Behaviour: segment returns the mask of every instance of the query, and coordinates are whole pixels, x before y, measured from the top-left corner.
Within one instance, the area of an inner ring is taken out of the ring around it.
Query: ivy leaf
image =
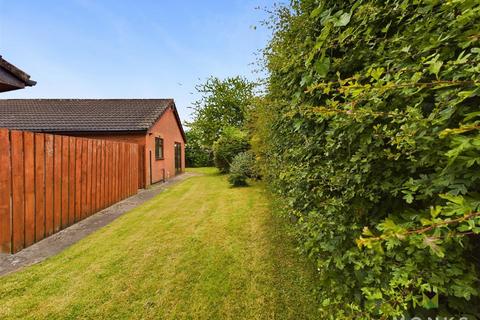
[[[330,59],[329,57],[325,57],[316,61],[314,66],[316,71],[318,75],[322,78],[326,77],[327,74],[330,69]]]

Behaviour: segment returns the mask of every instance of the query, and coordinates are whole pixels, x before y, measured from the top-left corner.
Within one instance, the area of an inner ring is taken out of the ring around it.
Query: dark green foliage
[[[228,180],[232,187],[233,186],[234,187],[247,186],[247,176],[241,173],[233,172],[231,172],[228,177]]]
[[[480,2],[476,0],[401,0],[381,1],[295,0],[290,8],[280,7],[269,23],[273,28],[274,36],[265,52],[266,64],[270,73],[267,99],[256,111],[258,124],[253,144],[263,166],[263,172],[273,191],[282,197],[286,213],[294,217],[302,250],[316,262],[321,280],[319,314],[321,319],[390,319],[394,316],[458,316],[466,314],[480,319],[479,281],[480,187]]]
[[[214,161],[215,165],[221,173],[228,173],[233,159],[236,155],[249,149],[249,145],[248,140],[246,133],[236,128],[232,127],[227,127],[229,128],[224,129],[218,140],[214,143],[213,147]]]
[[[225,128],[233,127],[243,129],[245,122],[245,116],[249,109],[254,98],[254,92],[256,84],[238,76],[224,79],[220,79],[215,77],[211,77],[204,83],[196,87],[198,93],[201,94],[201,99],[194,103],[193,112],[194,119],[188,126],[197,132],[200,144],[211,149],[215,141],[217,141]]]
[[[187,167],[207,167],[213,165],[213,157],[212,150],[206,147],[201,144],[201,138],[199,133],[195,129],[191,129],[185,133],[187,138],[187,142],[185,147],[185,151],[186,163]]]
[[[247,185],[247,178],[258,178],[258,174],[256,168],[255,157],[252,151],[248,151],[237,154],[233,159],[230,168],[230,172],[228,180],[232,186],[243,186]]]

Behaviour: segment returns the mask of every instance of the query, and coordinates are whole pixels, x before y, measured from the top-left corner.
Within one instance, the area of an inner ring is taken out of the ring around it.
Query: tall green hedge
[[[226,127],[220,135],[219,139],[213,144],[213,149],[214,163],[221,173],[230,173],[230,167],[235,156],[239,154],[248,150],[249,146],[247,134],[243,131],[237,128],[233,127]]]
[[[269,23],[275,33],[265,53],[266,67],[270,73],[266,101],[256,109],[257,132],[252,141],[263,164],[264,175],[295,224],[301,249],[315,261],[319,271],[320,319],[390,319],[394,316],[466,316],[480,318],[480,213],[480,1],[476,0],[295,0],[289,7],[277,7]]]

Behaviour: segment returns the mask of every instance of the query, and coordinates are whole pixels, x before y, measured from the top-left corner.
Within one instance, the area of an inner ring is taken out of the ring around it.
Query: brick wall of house
[[[169,179],[175,176],[174,142],[181,143],[182,163],[182,173],[185,169],[185,143],[180,128],[178,127],[174,112],[170,107],[147,133],[142,132],[124,133],[74,133],[70,132],[65,134],[72,136],[85,137],[97,139],[101,139],[134,143],[145,146],[145,176],[146,186],[150,185],[150,151],[151,153],[152,172],[151,179],[153,183]],[[164,139],[164,160],[155,160],[155,137],[159,137]]]
[[[149,180],[149,154],[152,153],[152,179],[154,183],[164,179],[162,178],[169,179],[175,176],[175,169],[174,146],[175,142],[180,143],[181,145],[182,161],[182,173],[185,169],[185,142],[176,120],[175,115],[173,110],[169,108],[150,130],[146,137],[146,147],[147,181],[148,184]],[[164,142],[164,160],[155,160],[155,137],[163,138]]]

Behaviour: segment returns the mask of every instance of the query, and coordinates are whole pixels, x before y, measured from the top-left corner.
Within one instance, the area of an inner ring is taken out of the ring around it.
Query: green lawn
[[[56,256],[17,273],[0,278],[0,319],[40,318],[62,318],[122,319],[130,318],[173,319],[304,319],[315,318],[314,273],[311,266],[294,251],[292,240],[287,237],[283,223],[270,212],[266,196],[259,185],[243,188],[229,188],[225,176],[218,175],[214,169],[196,169],[204,176],[196,176],[178,184]]]

